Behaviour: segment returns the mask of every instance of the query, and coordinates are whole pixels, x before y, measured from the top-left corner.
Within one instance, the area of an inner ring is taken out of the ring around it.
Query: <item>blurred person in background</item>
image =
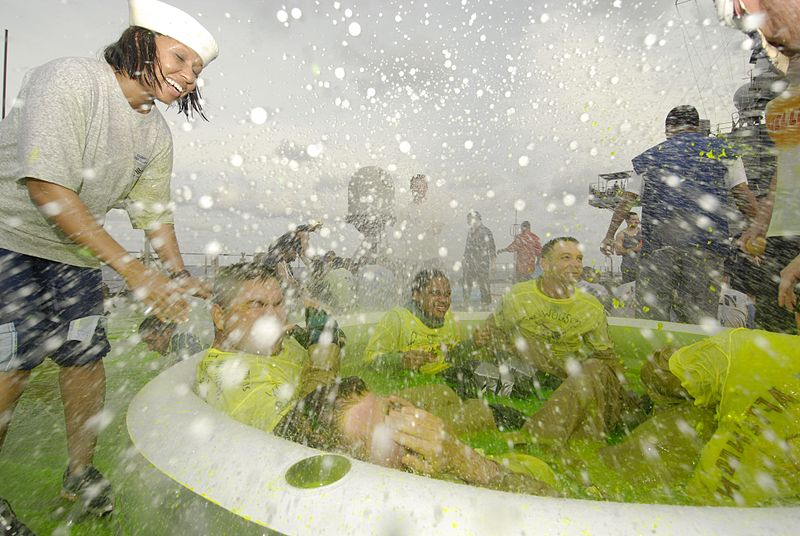
[[[514,282],[517,283],[534,278],[541,253],[541,245],[540,238],[531,231],[531,226],[529,221],[523,221],[520,225],[520,231],[515,237],[511,244],[497,251],[498,255],[504,252],[510,252],[515,254],[515,269]]]
[[[469,308],[473,286],[479,287],[481,306],[486,307],[490,306],[492,301],[490,285],[490,275],[495,262],[497,252],[492,232],[482,222],[480,214],[473,210],[467,215],[468,231],[462,265],[464,297],[465,308]]]

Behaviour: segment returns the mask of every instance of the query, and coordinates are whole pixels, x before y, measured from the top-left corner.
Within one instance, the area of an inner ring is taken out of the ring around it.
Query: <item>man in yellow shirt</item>
[[[409,470],[432,476],[448,475],[476,485],[519,492],[555,495],[556,477],[546,464],[530,456],[509,454],[495,462],[472,450],[449,433],[442,420],[398,397],[382,397],[369,392],[363,381],[354,377],[322,381],[320,376],[309,376],[309,372],[319,368],[318,347],[310,346],[311,354],[293,338],[285,335],[286,315],[282,289],[276,272],[266,267],[240,264],[222,269],[215,281],[212,317],[216,330],[215,342],[197,368],[197,392],[213,407],[244,423],[288,439],[326,450],[343,450],[357,458],[390,467]]]
[[[687,483],[686,490],[691,499],[701,504],[751,506],[785,503],[800,498],[800,337],[757,330],[740,328],[722,333],[676,350],[667,349],[657,352],[642,369],[642,381],[655,398],[667,401],[687,401],[700,410],[687,419],[687,411],[675,412],[681,403],[658,411],[649,421],[642,424],[643,434],[637,429],[623,444],[607,448],[602,457],[621,469],[642,465],[641,439],[647,437],[651,463],[655,457],[661,466],[673,474],[675,483]],[[713,419],[709,427],[701,410],[706,410]],[[675,443],[681,443],[679,456],[674,455]],[[664,430],[678,430],[678,433],[663,433]],[[658,426],[651,426],[649,422],[658,420]],[[668,419],[677,417],[674,426]]]
[[[540,397],[542,385],[556,389],[542,408],[525,422],[524,429],[538,438],[561,444],[577,437],[603,438],[621,423],[624,415],[634,402],[624,387],[621,364],[614,351],[608,332],[606,316],[603,307],[596,298],[576,287],[582,271],[583,256],[579,242],[571,237],[559,237],[548,242],[542,249],[542,277],[514,285],[482,328],[475,331],[474,338],[476,345],[493,349],[498,353],[511,352],[523,366],[517,367],[516,374],[530,373]],[[507,381],[519,381],[518,377]]]
[[[404,389],[400,395],[444,420],[452,431],[457,434],[496,427],[494,411],[475,398],[477,394],[473,379],[473,363],[464,357],[469,355],[461,345],[461,334],[450,310],[451,300],[451,287],[448,277],[439,269],[423,269],[414,276],[411,287],[411,301],[404,307],[397,307],[386,313],[376,326],[365,350],[364,360],[380,373],[400,375],[401,371],[430,375],[441,374],[448,385],[420,385]]]
[[[376,326],[366,348],[364,356],[365,361],[380,370],[404,369],[433,374],[441,371],[448,367],[444,360],[448,350],[461,342],[460,332],[450,310],[451,298],[451,289],[449,280],[445,274],[437,269],[424,269],[416,274],[411,285],[411,300],[406,306],[394,308],[385,314]]]
[[[338,346],[332,342],[334,331],[328,326],[331,335],[327,344],[319,344],[324,338],[325,330],[310,339],[308,350],[293,337],[287,335],[287,314],[284,302],[284,292],[274,269],[263,266],[239,264],[222,269],[215,279],[212,319],[215,327],[214,343],[197,367],[197,392],[212,406],[227,413],[237,420],[270,432],[285,413],[291,409],[296,400],[319,385],[332,381],[338,371]]]

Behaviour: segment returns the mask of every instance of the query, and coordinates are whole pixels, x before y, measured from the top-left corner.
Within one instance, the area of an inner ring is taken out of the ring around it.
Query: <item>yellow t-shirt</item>
[[[687,488],[690,495],[699,502],[709,504],[754,506],[800,497],[800,337],[742,328],[725,332],[680,349],[669,360],[670,369],[680,380],[697,405],[717,408],[718,429],[704,447]]]
[[[209,405],[226,413],[238,421],[269,432],[291,408],[299,395],[301,383],[310,362],[308,353],[293,337],[283,338],[281,351],[277,354],[269,356],[235,352],[223,352],[211,347],[198,365],[196,384],[198,393]]]
[[[450,311],[446,313],[441,327],[433,328],[427,326],[407,308],[397,307],[386,313],[377,324],[365,350],[364,358],[367,363],[372,363],[380,355],[392,353],[403,353],[410,350],[418,350],[431,351],[441,358],[439,362],[426,365],[419,370],[425,373],[434,373],[445,369],[444,359],[447,349],[456,345],[461,341],[461,336],[457,325]]]
[[[503,297],[494,314],[494,321],[497,327],[507,334],[509,341],[519,350],[520,355],[529,357],[533,366],[542,371],[563,379],[568,375],[565,369],[567,359],[572,358],[582,361],[601,353],[613,352],[613,344],[608,334],[607,319],[602,304],[593,296],[576,287],[573,297],[561,299],[549,298],[538,289],[537,280],[516,283]],[[527,352],[526,347],[540,350]],[[520,336],[525,341],[517,341]]]

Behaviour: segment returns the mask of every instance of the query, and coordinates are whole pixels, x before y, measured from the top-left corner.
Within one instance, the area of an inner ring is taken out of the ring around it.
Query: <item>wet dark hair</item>
[[[283,261],[286,253],[291,253],[295,255],[302,255],[302,242],[300,235],[296,230],[288,233],[283,234],[270,245],[266,254],[261,262],[273,268],[279,263]]]
[[[176,328],[177,324],[173,322],[166,322],[159,320],[155,315],[151,315],[144,318],[138,328],[139,335],[144,335],[148,333],[162,334],[163,333]]]
[[[695,107],[688,105],[683,105],[673,108],[668,114],[665,121],[666,128],[685,127],[698,127],[700,123],[699,114]]]
[[[526,229],[530,230],[531,226],[529,221],[523,221],[520,225],[521,229]]]
[[[342,413],[360,397],[366,395],[369,391],[365,382],[356,376],[342,378],[331,384],[320,386],[296,403],[293,409],[283,417],[272,432],[279,437],[314,448],[328,451],[339,450],[342,446],[342,435],[337,422]]]
[[[541,257],[544,257],[548,255],[558,243],[563,242],[567,242],[571,243],[580,244],[580,243],[576,238],[568,236],[561,237],[557,237],[547,242],[542,248],[541,253]]]
[[[150,88],[156,88],[163,75],[157,52],[156,38],[159,34],[143,27],[132,26],[127,28],[116,42],[109,45],[105,48],[103,55],[105,60],[117,73],[121,73],[132,79],[140,81]],[[178,112],[185,114],[187,118],[193,116],[195,112],[206,121],[207,119],[203,112],[201,104],[201,96],[197,86],[192,92],[178,100]]]
[[[271,279],[280,280],[274,268],[263,264],[249,263],[238,263],[221,268],[215,276],[213,290],[213,302],[223,308],[228,307],[236,295],[240,292],[242,284],[247,281],[257,280],[264,281]]]
[[[635,211],[630,211],[625,215],[626,220],[630,218],[635,216],[637,217],[639,216],[638,213],[634,212]]]
[[[444,272],[438,269],[422,269],[415,275],[411,285],[411,290],[412,294],[416,292],[422,292],[432,280],[439,278],[449,280]]]

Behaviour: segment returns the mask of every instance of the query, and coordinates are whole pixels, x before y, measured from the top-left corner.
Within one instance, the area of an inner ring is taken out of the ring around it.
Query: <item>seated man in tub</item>
[[[348,377],[324,387],[320,387],[295,404],[273,430],[276,435],[317,449],[344,452],[356,458],[387,467],[405,470],[434,477],[458,480],[468,484],[511,492],[556,496],[557,479],[551,469],[542,461],[532,456],[516,453],[510,453],[487,457],[470,448],[452,435],[441,419],[396,396],[383,397],[369,391],[365,383],[357,377]]]
[[[327,384],[337,376],[339,365],[339,334],[334,322],[319,320],[319,314],[307,314],[307,332],[288,325],[283,289],[277,272],[268,266],[253,264],[236,264],[222,269],[215,278],[211,314],[215,332],[214,341],[199,364],[197,372],[197,392],[212,406],[247,424],[270,431],[290,408],[292,401],[321,385]]]
[[[399,393],[404,398],[442,418],[453,433],[457,434],[496,428],[492,409],[476,398],[477,394],[472,377],[470,348],[462,343],[461,331],[450,310],[451,300],[451,287],[448,277],[439,269],[423,269],[413,276],[409,303],[402,307],[396,307],[386,313],[375,327],[364,352],[364,362],[384,377],[401,377],[405,374],[439,375],[448,384],[429,384],[406,388]]]
[[[576,287],[582,273],[583,257],[580,243],[572,237],[559,237],[550,241],[542,247],[541,266],[544,272],[540,278],[514,285],[482,327],[474,332],[473,338],[477,346],[490,348],[501,365],[501,384],[530,383],[535,391],[531,396],[543,397],[543,389],[554,389],[542,408],[524,424],[524,430],[539,438],[564,443],[574,438],[602,439],[619,426],[641,417],[637,399],[626,388],[622,364],[615,353],[608,331],[606,314],[603,307],[595,297]]]
[[[286,317],[281,286],[274,271],[253,265],[235,265],[221,270],[215,281],[212,314],[216,331],[214,343],[197,367],[197,393],[213,407],[248,425],[320,448],[336,447],[360,458],[387,466],[408,469],[433,476],[449,475],[472,484],[540,494],[554,494],[555,476],[544,463],[530,456],[509,454],[499,464],[481,456],[449,434],[440,419],[396,397],[382,398],[367,391],[364,383],[356,378],[324,382],[323,375],[330,372],[329,356],[339,352],[329,351],[331,335],[322,334],[318,348],[307,350],[293,337],[286,336]],[[311,409],[330,401],[330,413],[314,413]],[[329,442],[321,442],[320,437],[329,438]]]
[[[674,351],[669,347],[655,353],[642,370],[642,380],[657,405],[655,415],[639,426],[624,442],[601,450],[601,458],[608,464],[643,482],[647,480],[665,482],[672,487],[685,486],[689,499],[699,504],[737,506],[753,506],[781,504],[800,499],[800,336],[740,328],[724,332]]]
[[[404,369],[433,375],[450,367],[445,361],[448,351],[461,342],[461,334],[450,310],[451,300],[451,288],[449,280],[443,272],[437,269],[423,269],[414,276],[411,287],[411,298],[407,305],[395,308],[386,313],[377,324],[365,350],[364,360],[378,370],[388,372]]]

